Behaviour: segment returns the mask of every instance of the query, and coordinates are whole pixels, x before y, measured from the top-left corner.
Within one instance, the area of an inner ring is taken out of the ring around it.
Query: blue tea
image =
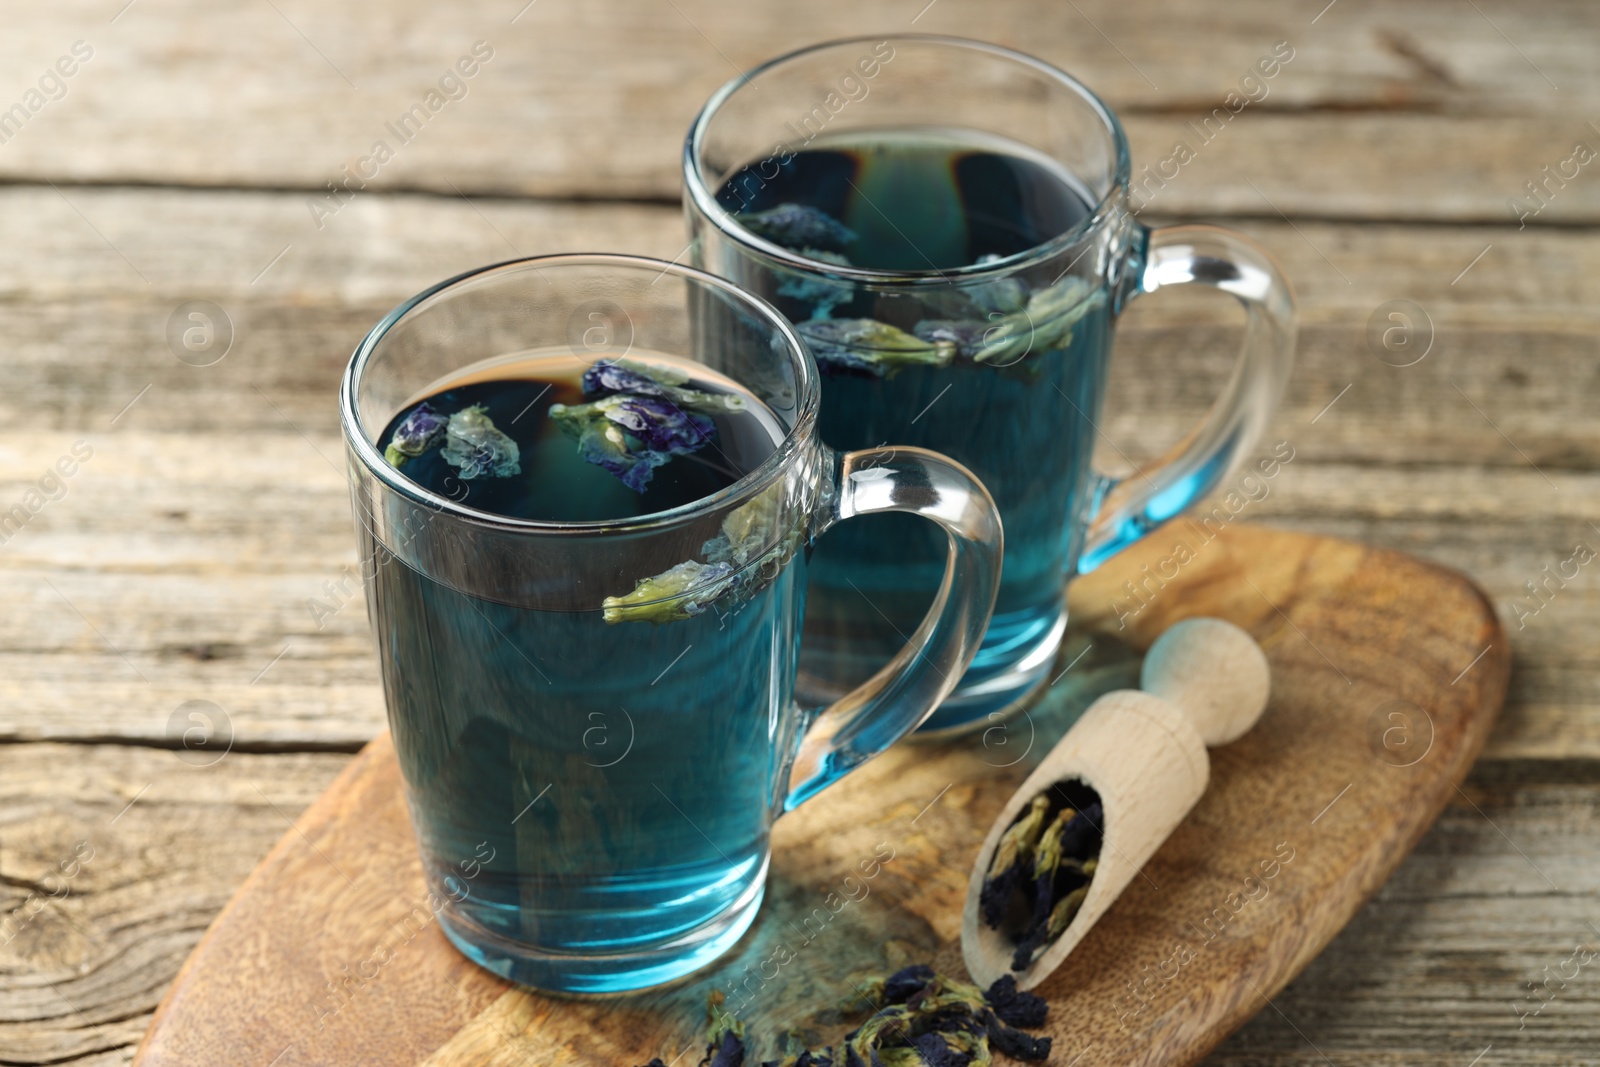
[[[446,930],[467,955],[500,974],[547,987],[596,992],[633,988],[675,976],[717,956],[743,931],[759,900],[765,874],[768,827],[781,801],[799,718],[790,712],[805,575],[802,555],[743,557],[745,538],[758,538],[764,513],[759,499],[735,512],[716,539],[684,548],[685,560],[659,559],[659,574],[616,596],[596,588],[591,610],[535,610],[461,592],[391,558],[375,569],[371,590],[391,726],[431,887],[457,903],[443,917]],[[510,357],[459,372],[398,412],[376,442],[405,477],[470,509],[523,519],[594,522],[662,513],[712,496],[763,464],[783,439],[783,426],[757,397],[697,363],[636,353],[597,362],[548,353]],[[651,970],[626,965],[693,933],[698,947]],[[721,915],[739,919],[709,938],[704,929]]]
[[[742,284],[768,298],[796,324],[822,369],[821,437],[835,449],[911,444],[943,452],[970,468],[991,492],[1004,520],[1004,574],[991,624],[958,698],[929,720],[935,729],[968,723],[1019,699],[1018,677],[1042,679],[1064,626],[1062,582],[1076,568],[1083,530],[1097,503],[1100,483],[1090,467],[1110,339],[1112,300],[1095,273],[1092,255],[1071,275],[1069,261],[1047,261],[1043,272],[1009,274],[968,286],[956,272],[1028,252],[1079,225],[1092,211],[1092,199],[1061,165],[1014,142],[971,132],[921,127],[822,134],[789,157],[733,170],[718,192],[718,201],[747,230],[812,262],[814,270],[799,270],[751,257],[735,275]],[[920,621],[944,566],[945,543],[936,530],[903,515],[886,515],[834,529],[818,541],[811,562],[801,686],[821,697],[850,688],[887,662]],[[930,284],[887,289],[828,273],[835,266],[920,274]]]

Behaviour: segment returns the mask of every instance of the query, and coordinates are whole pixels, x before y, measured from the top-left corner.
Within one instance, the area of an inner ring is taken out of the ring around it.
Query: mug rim
[[[431,510],[503,532],[588,536],[666,529],[766,489],[814,436],[820,392],[814,357],[785,317],[765,301],[731,283],[699,269],[650,257],[611,253],[568,253],[513,258],[466,270],[426,288],[393,308],[366,334],[355,349],[342,377],[339,394],[340,424],[347,446],[366,469],[389,490]],[[798,408],[795,421],[764,462],[727,487],[674,508],[633,517],[599,520],[569,521],[523,519],[472,508],[414,482],[388,463],[367,435],[356,398],[358,386],[379,345],[394,326],[433,299],[481,278],[544,268],[597,267],[655,271],[660,276],[668,274],[718,290],[747,307],[779,333],[797,370]]]
[[[726,236],[747,249],[792,269],[870,283],[909,285],[946,284],[976,279],[985,280],[1017,271],[1056,256],[1099,228],[1117,209],[1131,181],[1131,157],[1125,133],[1114,111],[1080,80],[1044,60],[1001,45],[958,36],[934,34],[880,34],[836,38],[795,49],[758,64],[723,84],[707,101],[694,120],[685,139],[682,159],[684,188],[693,206]],[[813,260],[758,236],[734,222],[735,216],[721,206],[706,185],[701,165],[701,153],[710,122],[733,95],[763,73],[813,53],[845,46],[884,41],[915,42],[982,52],[1025,66],[1077,94],[1098,116],[1113,145],[1116,163],[1110,186],[1080,222],[1048,240],[998,260],[944,269],[891,270],[858,267]]]

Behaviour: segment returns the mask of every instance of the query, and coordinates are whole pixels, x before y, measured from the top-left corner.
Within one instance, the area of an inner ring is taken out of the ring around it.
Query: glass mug
[[[1005,524],[1006,556],[994,617],[974,664],[923,732],[971,730],[1014,710],[1045,683],[1065,626],[1064,585],[1205,497],[1257,441],[1277,404],[1294,358],[1293,298],[1281,273],[1265,250],[1235,232],[1210,226],[1145,227],[1128,214],[1129,151],[1117,117],[1083,84],[1037,59],[993,45],[932,35],[842,40],[791,52],[728,83],[710,99],[690,129],[682,160],[693,263],[775,304],[797,327],[823,369],[820,434],[832,448],[860,448],[893,441],[940,450],[972,470],[994,495]],[[1237,297],[1249,316],[1239,361],[1221,396],[1199,427],[1156,465],[1120,481],[1091,467],[1116,316],[1138,294],[1185,284],[1212,286]],[[937,539],[892,515],[836,531],[817,543],[811,566],[799,690],[817,700],[847,689],[880,668],[923,609],[941,555]],[[824,217],[796,212],[795,204],[822,209]],[[853,266],[849,252],[876,265]]]
[[[772,821],[913,730],[940,703],[977,651],[1000,577],[1001,527],[989,494],[963,467],[919,448],[834,453],[817,438],[818,370],[788,323],[769,306],[694,268],[626,256],[564,255],[512,261],[461,275],[417,295],[382,319],[353,354],[339,395],[357,526],[391,729],[430,890],[442,901],[441,928],[472,960],[509,979],[547,989],[600,994],[657,984],[700,967],[731,947],[753,920],[763,895]],[[774,452],[758,468],[724,489],[673,510],[615,521],[543,522],[494,515],[422,488],[385,462],[378,436],[393,417],[463,371],[514,354],[557,352],[591,363],[630,352],[692,357],[744,389],[773,415]],[[806,710],[792,700],[809,540],[845,518],[895,511],[927,518],[945,534],[947,559],[928,613],[888,668],[830,707]],[[694,603],[668,597],[616,622],[609,607],[645,579],[709,555],[713,541],[736,552],[724,578]]]

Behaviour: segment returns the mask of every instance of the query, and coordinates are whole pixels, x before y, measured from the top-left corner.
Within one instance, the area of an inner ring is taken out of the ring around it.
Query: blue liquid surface
[[[1062,585],[1075,568],[1085,526],[1101,488],[1091,466],[1111,332],[1110,296],[1090,280],[1083,291],[1095,301],[1064,336],[999,366],[958,358],[943,366],[908,366],[873,375],[818,357],[822,375],[821,437],[837,450],[908,444],[943,452],[967,466],[990,490],[1002,515],[1005,537],[1004,569],[993,621],[961,688],[973,692],[1038,658],[1033,674],[1043,672],[1064,618]],[[733,173],[718,194],[725,208],[743,217],[789,205],[813,207],[855,235],[825,248],[858,267],[931,273],[1025,252],[1074,227],[1092,210],[1079,184],[1047,159],[998,139],[945,130],[870,130],[817,139],[767,180],[753,181],[749,168]],[[808,695],[827,696],[858,684],[887,662],[921,620],[944,569],[945,542],[938,530],[912,517],[886,514],[840,524],[817,541],[812,559],[801,682]],[[953,313],[950,285],[928,284],[915,296],[808,282],[803,272],[746,262],[741,281],[769,298],[795,323],[871,318],[911,333],[924,320],[989,317],[969,306]],[[946,707],[930,723],[939,728],[976,718],[1021,696],[999,684],[1001,695],[966,712]],[[1068,265],[1064,261],[1025,281],[1027,293],[1056,282]],[[810,258],[803,241],[768,232],[764,236]],[[998,276],[995,287],[1018,285],[1015,274]],[[1047,321],[1035,321],[1040,336],[1051,336]]]
[[[466,954],[510,978],[550,988],[596,993],[635,988],[682,974],[719,954],[745,927],[712,928],[731,914],[746,925],[758,904],[766,865],[768,828],[778,808],[799,722],[792,700],[806,568],[800,555],[692,617],[666,622],[604,622],[599,601],[632,588],[595,590],[592,611],[534,610],[467,594],[382,554],[369,586],[391,727],[431,890],[449,903],[440,919]],[[534,365],[522,374],[452,384],[427,398],[437,411],[482,402],[503,428],[515,411],[524,470],[496,483],[480,479],[467,498],[512,513],[649,514],[721,488],[765,458],[776,444],[776,422],[747,394],[748,410],[718,423],[716,463],[680,455],[658,470],[647,495],[620,487],[610,473],[572,458],[574,443],[543,424],[545,406],[573,388],[570,375]],[[429,452],[399,469],[443,486],[449,470]],[[552,382],[557,386],[529,411],[527,399]],[[592,487],[584,501],[554,499]],[[397,415],[382,439],[386,442],[409,408]]]

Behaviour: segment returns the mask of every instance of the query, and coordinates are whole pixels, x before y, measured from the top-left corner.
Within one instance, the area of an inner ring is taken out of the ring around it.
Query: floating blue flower
[[[859,237],[855,231],[819,208],[810,205],[786,203],[765,210],[736,216],[738,222],[753,233],[784,247],[796,250],[815,249],[831,252],[840,252]]]
[[[675,403],[658,397],[616,393],[582,405],[552,405],[548,414],[566,434],[577,439],[580,455],[588,462],[602,467],[636,492],[644,492],[655,470],[676,456],[694,453],[713,440],[716,428],[711,419],[691,413]]]
[[[960,358],[995,366],[1009,366],[1029,355],[1063,348],[1070,342],[1074,327],[1089,311],[1104,304],[1105,293],[1078,278],[1069,277],[1015,301],[1015,307],[1004,314],[996,309],[981,317],[921,320],[912,332],[926,342],[953,344]],[[965,294],[963,308],[970,313],[982,306],[970,303],[972,294]],[[1014,303],[1008,296],[1004,304]]]
[[[925,320],[917,323],[912,333],[920,339],[933,344],[943,343],[954,345],[957,356],[969,360],[976,360],[994,328],[986,322],[963,320]]]
[[[650,365],[619,358],[595,364],[583,373],[581,386],[586,397],[599,397],[617,394],[627,394],[665,399],[683,408],[704,411],[739,411],[745,408],[745,398],[735,393],[713,393],[686,387],[690,377],[684,372],[665,366]]]
[[[436,413],[425,401],[418,404],[396,428],[384,453],[386,461],[396,467],[421,454],[434,444],[446,432],[447,422],[445,417]]]
[[[446,442],[441,452],[442,458],[457,469],[462,480],[471,480],[487,474],[497,477],[506,477],[520,473],[520,450],[515,441],[498,429],[487,415],[484,405],[474,405],[450,415],[446,432]]]
[[[809,306],[811,310],[810,319],[823,320],[831,318],[835,308],[853,299],[856,291],[851,283],[787,269],[778,269],[776,293]],[[809,247],[800,250],[802,256],[821,263],[844,266],[850,265],[850,260],[842,254]]]
[[[881,377],[908,365],[946,366],[956,354],[957,346],[948,340],[929,341],[887,324],[871,319],[823,319],[798,324],[797,330],[806,341],[819,365],[825,369],[855,371]]]

